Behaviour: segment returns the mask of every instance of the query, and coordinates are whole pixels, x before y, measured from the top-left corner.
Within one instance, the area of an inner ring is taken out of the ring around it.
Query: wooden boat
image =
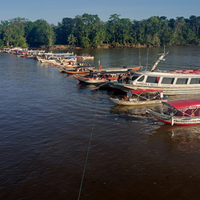
[[[119,89],[126,92],[130,90],[143,89],[162,90],[166,95],[187,94],[200,94],[200,69],[192,70],[184,70],[162,71],[155,71],[155,68],[159,62],[163,59],[166,54],[164,52],[154,65],[151,71],[138,71],[134,73],[132,77],[128,80],[120,82],[112,83],[111,82],[110,87],[117,89]]]
[[[154,117],[158,120],[165,123],[173,125],[196,125],[200,124],[200,99],[185,99],[183,100],[178,100],[166,102],[161,102],[163,103],[163,107],[161,111],[154,111],[150,109],[147,109],[147,113],[148,113]]]
[[[139,70],[140,68],[141,67],[137,67],[133,68],[108,68],[96,70],[91,70],[89,75],[87,76],[77,76],[79,75],[73,76],[80,82],[82,82],[88,84],[100,84],[112,82],[117,82],[120,74],[125,78],[128,74],[129,73],[131,74],[132,71]]]
[[[124,105],[128,106],[137,105],[143,105],[156,104],[160,104],[167,101],[165,96],[163,95],[163,91],[157,90],[143,90],[140,89],[136,90],[130,90],[124,97],[120,99],[121,98],[110,98],[112,101],[119,105]]]
[[[70,69],[64,68],[66,69],[62,71],[65,73],[72,74],[88,74],[91,72],[89,71],[93,69],[96,67],[88,66],[82,66],[78,67]]]
[[[96,74],[96,75],[93,74],[92,78],[91,75],[85,76],[81,76],[75,75],[74,78],[75,78],[80,82],[88,84],[98,84],[107,83],[113,81],[117,81],[118,76],[117,76],[114,74],[112,74],[108,76],[104,75],[100,75]]]
[[[74,68],[78,66],[79,66],[77,62],[78,61],[74,61],[64,62],[60,61],[52,64],[57,67],[60,67],[71,68],[69,69]]]

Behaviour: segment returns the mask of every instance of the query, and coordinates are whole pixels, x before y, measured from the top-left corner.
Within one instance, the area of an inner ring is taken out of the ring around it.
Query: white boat
[[[58,56],[49,56],[49,57],[42,59],[44,58],[38,58],[38,62],[39,61],[43,63],[55,63],[59,61],[61,63],[76,62],[77,60],[75,56],[66,57]]]
[[[46,57],[50,56],[57,57],[55,56],[60,57],[62,56],[63,57],[75,56],[74,55],[73,51],[71,54],[70,52],[64,53],[55,53],[50,52],[42,54]]]
[[[162,102],[165,107],[166,105],[166,108],[162,107],[161,111],[156,111],[149,109],[147,109],[147,113],[148,113],[154,117],[158,120],[165,123],[173,125],[196,125],[200,124],[200,99],[186,99],[182,100],[178,100],[165,102]]]
[[[133,76],[128,80],[120,82],[110,83],[110,87],[117,89],[119,89],[126,92],[130,90],[143,89],[162,90],[166,95],[187,94],[200,94],[200,69],[192,70],[184,70],[162,71],[154,71],[158,63],[163,59],[166,54],[164,52],[153,67],[151,71],[139,71],[135,72]]]
[[[157,90],[144,90],[138,89],[140,90],[132,90],[127,93],[124,97],[120,99],[121,98],[110,98],[113,102],[119,105],[124,105],[128,106],[137,105],[143,105],[156,104],[160,104],[167,101],[165,96],[163,95],[163,91]]]

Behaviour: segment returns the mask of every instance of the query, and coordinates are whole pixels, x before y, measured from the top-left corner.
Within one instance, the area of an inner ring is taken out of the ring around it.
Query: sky
[[[128,18],[131,20],[139,20],[147,19],[153,16],[164,16],[168,19],[179,17],[189,18],[191,15],[200,16],[200,0],[134,0],[76,0],[72,1],[66,0],[6,0],[0,0],[0,21],[8,20],[19,17],[27,19],[33,22],[39,19],[44,19],[50,24],[58,25],[59,22],[62,22],[62,19],[67,17],[74,18],[78,15],[82,15],[85,13],[94,15],[98,15],[101,21],[107,22],[112,14],[118,14],[120,18]]]

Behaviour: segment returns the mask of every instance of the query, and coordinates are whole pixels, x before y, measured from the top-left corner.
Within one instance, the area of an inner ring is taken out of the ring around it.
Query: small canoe
[[[157,99],[153,100],[139,100],[135,99],[127,100],[121,100],[117,98],[110,98],[113,102],[119,105],[125,105],[129,106],[138,105],[143,105],[156,104],[160,104],[165,101],[168,101],[166,100],[161,100]]]

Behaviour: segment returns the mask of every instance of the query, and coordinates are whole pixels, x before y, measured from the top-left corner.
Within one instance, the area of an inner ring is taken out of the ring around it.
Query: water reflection
[[[76,88],[79,90],[88,89],[94,91],[96,90],[96,86],[92,84],[78,83],[77,85],[76,83]]]
[[[71,78],[75,75],[72,74],[66,74],[65,78]],[[62,74],[61,72],[60,74]]]
[[[172,126],[165,124],[164,124],[152,131],[153,133],[147,137],[147,140],[151,141],[154,140],[162,140],[164,143],[169,145],[176,149],[176,150],[187,153],[187,154],[196,153],[200,154],[200,125],[192,126]]]

